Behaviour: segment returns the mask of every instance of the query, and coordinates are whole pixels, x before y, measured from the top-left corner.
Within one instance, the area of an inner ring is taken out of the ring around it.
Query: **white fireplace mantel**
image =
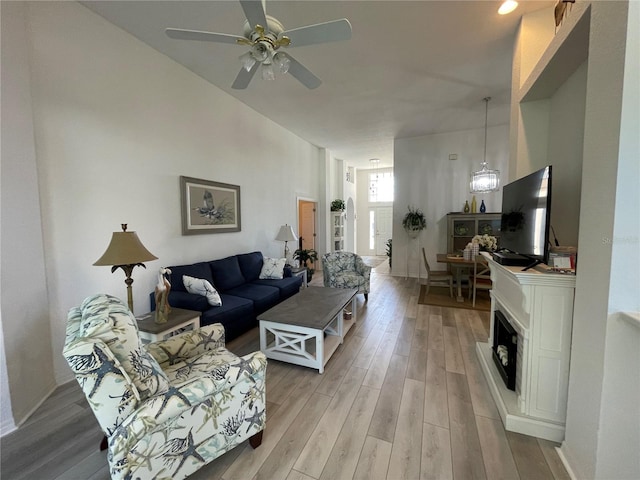
[[[523,272],[523,267],[504,267],[488,257],[493,285],[491,292],[491,326],[489,343],[477,343],[477,354],[506,429],[558,442],[563,440],[565,427],[575,280],[575,276],[547,272],[547,267],[543,265]],[[493,362],[491,348],[493,341],[494,311],[500,309],[518,333],[518,357],[515,392],[507,389]]]

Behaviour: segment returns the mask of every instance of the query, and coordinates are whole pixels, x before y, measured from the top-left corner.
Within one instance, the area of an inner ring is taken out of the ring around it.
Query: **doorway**
[[[382,256],[386,255],[386,244],[387,240],[392,238],[393,207],[389,206],[383,206],[379,207],[369,207],[369,249],[377,256]]]
[[[310,200],[302,199],[298,199],[298,249],[312,249],[316,250],[316,222],[317,202]],[[310,269],[314,267],[309,264]]]

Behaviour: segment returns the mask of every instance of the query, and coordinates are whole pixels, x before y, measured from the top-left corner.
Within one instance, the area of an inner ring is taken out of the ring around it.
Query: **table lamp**
[[[293,231],[292,227],[286,223],[285,225],[281,226],[279,231],[276,237],[276,240],[285,242],[284,252],[284,256],[286,259],[286,264],[289,265],[291,260],[290,253],[286,242],[293,241],[297,241],[297,237]]]
[[[126,276],[125,282],[127,289],[128,306],[133,314],[133,307],[132,286],[133,280],[131,276],[134,266],[141,266],[147,268],[142,262],[150,261],[158,258],[150,253],[143,245],[135,232],[127,232],[127,224],[121,224],[123,232],[113,232],[110,243],[103,255],[92,265],[97,266],[112,266],[111,273],[115,272],[118,268],[122,268]]]

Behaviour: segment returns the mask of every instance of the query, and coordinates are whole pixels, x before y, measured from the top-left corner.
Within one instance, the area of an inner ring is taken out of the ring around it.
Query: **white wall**
[[[13,416],[10,393],[8,375],[6,365],[6,358],[4,344],[4,339],[2,321],[0,312],[0,436],[4,436],[12,431],[16,428]]]
[[[640,137],[637,132],[640,121],[640,32],[640,2],[630,2],[628,18],[620,135],[614,227],[611,242],[612,252],[609,299],[609,314],[607,318],[602,404],[598,437],[598,449],[596,471],[596,478],[640,479],[640,458],[637,451],[640,443],[640,339],[640,163],[638,156],[640,149]]]
[[[596,478],[600,425],[604,383],[605,348],[607,336],[607,321],[609,317],[610,279],[617,273],[612,268],[612,244],[604,239],[613,237],[616,200],[627,18],[628,2],[596,2],[591,2],[588,65],[583,153],[580,224],[576,286],[566,430],[562,451],[578,478]],[[623,286],[621,293],[637,296],[637,291],[632,291]]]
[[[134,301],[137,314],[149,310],[148,296],[159,267],[215,258],[259,249],[267,255],[277,255],[283,246],[274,239],[280,224],[296,224],[296,197],[320,198],[324,152],[265,118],[80,5],[69,2],[22,3],[28,13],[28,53],[32,76],[34,140],[41,205],[45,264],[32,258],[26,270],[47,286],[50,304],[44,316],[37,323],[40,335],[49,346],[41,369],[53,363],[57,384],[72,377],[61,354],[67,311],[88,295],[101,291],[126,298],[123,272],[110,273],[110,268],[91,266],[107,246],[112,232],[125,222],[159,260],[134,270]],[[237,233],[181,236],[179,175],[230,183],[241,186],[242,231]],[[16,333],[21,319],[4,315],[6,293],[3,287],[3,320],[8,359],[18,350],[30,352],[34,339]],[[16,215],[39,224],[40,215],[33,210],[38,191],[30,201],[14,205]],[[17,106],[15,111],[5,112],[3,100],[3,128],[18,115],[29,115],[28,109]],[[12,397],[27,388],[9,371]],[[46,384],[52,382],[51,374],[39,373],[25,381]],[[22,232],[8,232],[10,239],[19,243],[30,239]],[[3,181],[19,183],[19,173],[6,177],[3,170]],[[33,300],[42,296],[24,293],[34,307],[43,304]],[[25,52],[18,52],[17,63],[26,62]],[[13,69],[3,58],[3,72]],[[8,259],[2,254],[3,273]],[[19,23],[17,17],[5,21]]]
[[[395,192],[393,222],[393,275],[414,277],[426,275],[419,249],[424,246],[430,266],[436,265],[436,254],[447,252],[447,212],[461,212],[466,200],[471,201],[472,196],[469,192],[469,174],[481,167],[484,148],[484,128],[403,139],[396,139],[394,145],[394,164]],[[508,178],[509,128],[506,124],[488,127],[487,144],[487,161],[489,168],[501,170],[501,182]],[[427,227],[416,240],[410,240],[402,227],[402,220],[409,205],[419,208],[426,214]],[[501,211],[502,196],[501,191],[476,195],[478,207],[483,199],[488,213]],[[448,160],[451,153],[459,155],[457,160]]]
[[[28,59],[29,38],[26,32],[26,3],[1,2],[2,18],[2,97],[1,112],[2,118],[1,169],[1,243],[0,266],[1,275],[0,300],[6,369],[9,388],[2,388],[3,422],[3,435],[8,424],[4,417],[12,413],[18,425],[55,386],[52,363],[51,334],[49,322],[49,298],[44,261],[45,250],[41,222],[41,199],[39,191],[32,113],[31,74]]]

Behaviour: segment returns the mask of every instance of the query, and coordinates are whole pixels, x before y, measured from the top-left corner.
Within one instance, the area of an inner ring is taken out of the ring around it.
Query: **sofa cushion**
[[[79,337],[83,337],[101,339],[111,351],[135,385],[142,400],[154,395],[165,392],[170,388],[168,379],[157,362],[145,349],[139,336],[137,324],[135,318],[127,306],[118,298],[104,294],[99,294],[87,298],[81,305],[82,320],[78,334]]]
[[[279,279],[259,279],[250,283],[257,285],[262,285],[276,287],[280,290],[280,299],[281,301],[299,292],[303,279],[299,276],[292,276]]]
[[[218,293],[208,280],[183,275],[183,282],[188,292],[194,294],[205,296],[210,306],[221,306],[222,304],[221,299]]]
[[[170,280],[172,291],[177,291],[188,292],[181,278],[185,275],[196,278],[205,279],[215,286],[210,268],[208,262],[200,262],[194,264],[168,267],[171,271]]]
[[[249,253],[237,255],[239,265],[246,282],[250,282],[259,278],[260,273],[263,265],[263,256],[261,252],[258,251]]]
[[[214,308],[209,308],[201,314],[200,325],[208,325],[216,323],[221,323],[225,329],[225,339],[227,343],[256,325],[253,302],[248,299],[225,294],[221,292],[222,306]]]
[[[286,262],[286,258],[274,258],[264,257],[263,262],[263,266],[260,272],[259,279],[283,279],[284,267]]]
[[[273,286],[259,285],[251,283],[253,284],[244,284],[228,291],[228,294],[252,300],[254,304],[254,313],[258,314],[263,312],[275,305],[280,301],[280,292],[278,288]]]
[[[246,281],[241,271],[237,256],[232,256],[226,258],[209,262],[210,267],[213,280],[213,286],[220,292],[226,292],[245,283]]]

